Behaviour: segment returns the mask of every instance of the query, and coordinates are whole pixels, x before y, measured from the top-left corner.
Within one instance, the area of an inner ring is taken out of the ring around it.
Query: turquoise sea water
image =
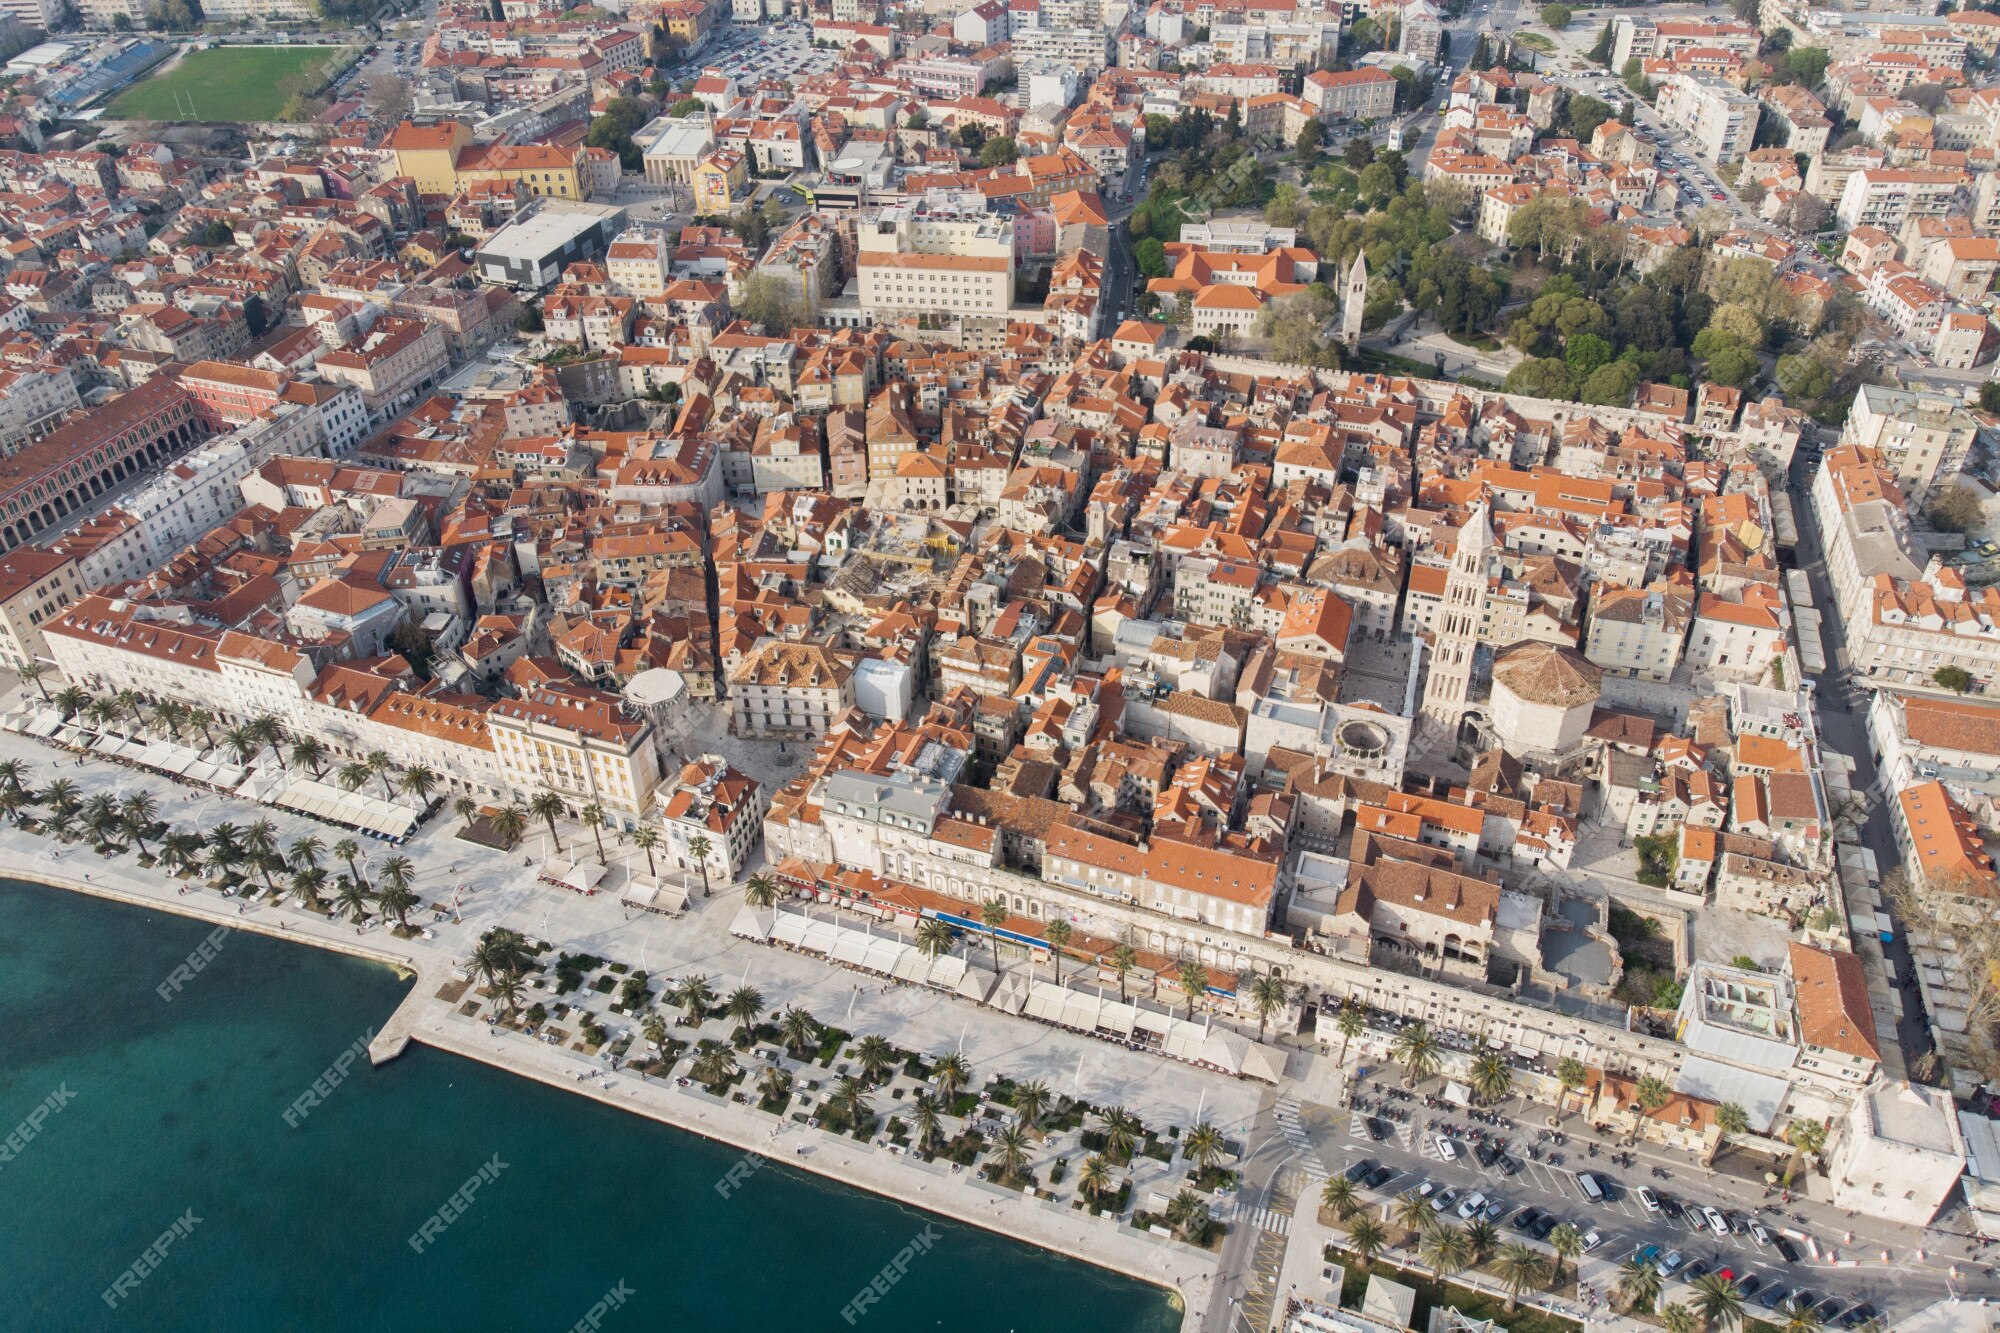
[[[15,881],[0,881],[0,1330],[568,1330],[593,1313],[604,1330],[1022,1330],[1163,1333],[1179,1323],[1157,1289],[774,1165],[748,1174],[726,1199],[714,1187],[741,1158],[734,1150],[421,1046],[379,1071],[362,1059],[292,1128],[282,1113],[355,1042],[386,1021],[406,986],[386,969],[253,935],[228,933],[168,1002],[156,991],[213,933],[209,925]],[[906,1274],[851,1324],[842,1309],[929,1226],[936,1243],[904,1259]],[[485,1163],[487,1179],[420,1255],[407,1242]],[[134,1264],[150,1270],[111,1308],[101,1294]],[[141,1255],[183,1220],[156,1265]]]

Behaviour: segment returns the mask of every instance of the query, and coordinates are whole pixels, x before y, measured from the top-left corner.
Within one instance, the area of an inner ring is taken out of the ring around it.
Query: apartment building
[[[1582,650],[1586,659],[1607,671],[1624,677],[1664,682],[1670,679],[1679,662],[1692,620],[1695,595],[1690,587],[1662,582],[1643,588],[1624,587],[1598,580],[1592,583],[1589,627]]]
[[[1322,121],[1378,119],[1393,113],[1398,83],[1388,71],[1371,67],[1344,71],[1317,70],[1303,80],[1301,97]]]
[[[768,641],[749,653],[730,676],[734,727],[739,736],[754,737],[819,736],[854,703],[853,668],[822,645]]]
[[[859,302],[864,311],[880,315],[897,312],[948,312],[955,315],[1004,315],[1013,300],[1014,230],[1011,220],[987,214],[957,214],[931,210],[920,204],[888,208],[858,227],[857,280]]]
[[[542,791],[554,791],[575,811],[596,804],[613,824],[628,829],[648,815],[661,775],[651,724],[629,710],[617,695],[575,686],[544,686],[520,697],[498,701],[487,713],[500,783],[516,800],[526,804]]]
[[[49,659],[43,628],[83,595],[85,588],[78,562],[64,554],[34,548],[22,548],[0,556],[0,662],[13,669]]]
[[[1762,104],[1722,78],[1685,72],[1675,74],[1659,90],[1656,107],[1663,120],[1692,139],[1700,155],[1719,167],[1741,160],[1753,147]]]
[[[1863,384],[1856,397],[1839,441],[1841,445],[1877,451],[1892,473],[1899,489],[1919,511],[1927,503],[1935,486],[1959,474],[1977,437],[1978,424],[1957,398],[1932,392]]]
[[[660,786],[657,824],[665,835],[661,853],[667,863],[703,872],[710,885],[730,885],[743,873],[757,844],[768,804],[757,781],[731,767],[721,755],[705,753]],[[700,838],[707,845],[704,853],[697,857],[693,840]]]
[[[1672,59],[1691,47],[1729,52],[1747,60],[1757,54],[1762,41],[1757,25],[1739,22],[1710,23],[1698,20],[1675,20],[1620,14],[1613,21],[1613,43],[1610,66],[1614,70],[1622,70],[1629,59]]]
[[[1892,233],[1898,232],[1911,217],[1943,217],[1966,209],[1971,178],[1963,171],[1921,168],[1864,167],[1847,176],[1834,211],[1844,231],[1871,225]]]
[[[324,379],[359,389],[371,420],[379,422],[411,402],[445,373],[451,361],[442,330],[427,321],[398,316],[383,316],[356,344],[321,356],[316,367]]]

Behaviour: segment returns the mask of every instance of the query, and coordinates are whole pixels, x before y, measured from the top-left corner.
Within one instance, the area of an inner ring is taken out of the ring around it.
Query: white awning
[[[793,913],[780,913],[770,931],[770,938],[775,942],[798,948],[803,946],[811,923],[807,917]]]
[[[1094,1031],[1098,1027],[1101,1004],[1097,997],[1074,991],[1066,991],[1064,996],[1061,1021],[1067,1026],[1086,1032]]]
[[[44,709],[29,718],[22,729],[28,735],[40,738],[46,738],[52,736],[62,727],[63,723],[59,713],[54,710]]]
[[[867,958],[868,946],[867,936],[841,928],[830,955],[836,961],[859,967],[864,966]]]
[[[1032,988],[1024,1011],[1027,1016],[1054,1023],[1062,1023],[1062,998],[1058,988],[1048,983],[1037,983]]]
[[[746,904],[738,912],[729,929],[733,935],[757,941],[762,941],[772,937],[777,914],[767,909],[760,909]]]
[[[895,962],[891,973],[896,979],[916,984],[922,984],[926,980],[931,968],[931,961],[917,948],[905,948]]]
[[[863,966],[867,969],[883,975],[894,975],[903,954],[910,947],[895,939],[877,937],[868,941]]]
[[[927,980],[930,985],[954,990],[958,988],[969,967],[965,959],[945,953],[932,961],[930,965]]]
[[[1133,1030],[1138,1011],[1135,1006],[1113,1000],[1104,1002],[1100,1005],[1098,1024],[1100,1028],[1122,1036],[1129,1036]]]
[[[631,877],[621,897],[623,904],[642,910],[665,914],[676,914],[684,910],[688,901],[686,893],[678,885],[653,881],[644,876]],[[756,910],[745,907],[745,911]],[[763,939],[763,935],[753,937]]]

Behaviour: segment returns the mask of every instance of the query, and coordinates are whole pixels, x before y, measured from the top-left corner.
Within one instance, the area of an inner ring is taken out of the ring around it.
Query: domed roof
[[[1565,708],[1593,704],[1600,698],[1602,670],[1571,647],[1538,641],[1525,641],[1506,648],[1496,656],[1492,679],[1527,702]]]

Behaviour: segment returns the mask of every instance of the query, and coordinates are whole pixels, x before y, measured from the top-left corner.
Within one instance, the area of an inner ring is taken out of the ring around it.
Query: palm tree
[[[704,974],[694,973],[680,981],[679,986],[667,992],[667,1000],[684,1009],[691,1024],[698,1025],[705,1019],[716,997]]]
[[[782,1067],[768,1064],[762,1071],[759,1077],[762,1098],[774,1103],[782,1102],[788,1095],[793,1085],[793,1075]]]
[[[215,720],[211,711],[199,706],[191,706],[187,713],[187,723],[202,732],[206,748],[213,749],[216,743],[211,728]]]
[[[949,1104],[967,1087],[971,1076],[970,1066],[962,1054],[952,1051],[939,1058],[932,1066],[932,1080],[942,1098]]]
[[[1703,1326],[1709,1330],[1724,1330],[1741,1326],[1746,1305],[1741,1290],[1734,1281],[1717,1273],[1709,1273],[1692,1284],[1696,1294],[1693,1307]]]
[[[1787,1127],[1786,1138],[1793,1149],[1783,1177],[1784,1184],[1788,1188],[1799,1166],[1805,1158],[1815,1156],[1824,1148],[1826,1140],[1826,1127],[1821,1121],[1809,1120],[1795,1120]]]
[[[579,816],[582,823],[592,832],[601,862],[607,860],[602,843],[601,830],[606,821],[606,816],[602,807],[593,801],[583,807]]]
[[[316,911],[325,909],[321,893],[326,881],[326,872],[316,865],[305,865],[296,869],[292,876],[292,886],[295,893],[307,907]]]
[[[382,781],[384,798],[388,799],[393,793],[391,778],[396,766],[394,762],[385,751],[375,750],[367,753],[362,761],[370,776],[377,777]]]
[[[118,714],[130,716],[135,730],[142,729],[144,720],[144,701],[136,691],[126,689],[118,692],[114,697],[113,702]]]
[[[223,741],[224,745],[234,755],[239,766],[247,768],[253,756],[262,748],[261,744],[247,727],[240,726],[228,729],[224,734]]]
[[[259,744],[260,748],[267,747],[278,753],[286,738],[286,731],[277,718],[269,714],[260,714],[246,724],[246,728]]]
[[[324,852],[324,845],[318,837],[313,835],[305,835],[294,840],[287,850],[291,859],[306,866],[319,867]]]
[[[1112,951],[1110,958],[1111,966],[1118,979],[1121,1003],[1127,1002],[1127,976],[1136,966],[1136,952],[1129,943],[1119,943]]]
[[[490,821],[491,831],[504,847],[510,848],[518,842],[526,827],[527,815],[518,805],[511,803],[500,808]]]
[[[276,892],[271,871],[284,869],[284,863],[278,852],[274,826],[266,819],[258,819],[248,826],[243,835],[243,847],[253,865],[262,876],[269,891]]]
[[[352,923],[359,925],[366,917],[371,898],[367,887],[344,875],[339,878],[335,895],[335,914],[344,913]]]
[[[177,741],[185,727],[190,709],[186,705],[176,700],[168,699],[155,704],[153,712],[153,721],[167,739]]]
[[[420,763],[406,768],[397,780],[397,786],[401,791],[418,799],[421,809],[428,810],[430,793],[442,781],[436,771]]]
[[[1117,1162],[1129,1162],[1136,1146],[1141,1128],[1140,1121],[1133,1113],[1122,1107],[1115,1107],[1103,1114],[1106,1152]]]
[[[1718,1154],[1725,1139],[1748,1132],[1749,1126],[1747,1112],[1738,1103],[1726,1102],[1718,1107],[1715,1118],[1718,1133],[1710,1146],[1706,1162],[1711,1163]]]
[[[148,792],[141,790],[128,795],[120,804],[120,817],[125,831],[129,833],[142,854],[148,852],[144,840],[157,822],[157,800]]]
[[[1500,1248],[1495,1259],[1495,1273],[1507,1292],[1506,1309],[1516,1309],[1521,1292],[1531,1287],[1539,1287],[1546,1283],[1550,1274],[1550,1265],[1547,1257],[1537,1250],[1523,1243],[1510,1243]]]
[[[952,928],[940,918],[926,917],[917,927],[916,942],[920,951],[934,959],[948,952],[955,938]],[[752,885],[756,884],[753,876]]]
[[[562,848],[556,829],[555,818],[566,813],[564,804],[560,796],[551,791],[544,790],[537,793],[529,803],[529,813],[546,821],[555,853],[560,856]]]
[[[226,821],[213,827],[207,836],[207,859],[212,869],[227,876],[242,859],[243,850],[240,844],[241,831]]]
[[[469,795],[460,795],[453,800],[452,805],[453,811],[462,821],[461,833],[470,829],[479,808],[478,802]]]
[[[293,741],[290,748],[289,757],[291,763],[307,768],[314,780],[321,778],[328,752],[322,742],[312,735],[303,735]]]
[[[1640,1079],[1635,1089],[1634,1096],[1635,1103],[1643,1113],[1650,1115],[1665,1106],[1672,1096],[1671,1089],[1658,1076],[1648,1075]]]
[[[1353,1214],[1360,1206],[1359,1188],[1345,1174],[1330,1176],[1322,1191],[1322,1206],[1334,1212],[1343,1221]]]
[[[942,1104],[937,1096],[927,1090],[919,1090],[911,1101],[911,1119],[917,1134],[917,1144],[919,1151],[926,1151],[942,1134]]]
[[[335,843],[332,850],[334,855],[345,862],[353,879],[364,887],[368,888],[368,882],[358,869],[356,859],[360,850],[358,845],[352,838],[342,838]]]
[[[49,693],[45,685],[41,683],[46,669],[40,662],[30,661],[16,667],[16,674],[23,680],[36,685],[38,691],[45,702],[49,701]]]
[[[1432,1266],[1434,1279],[1441,1279],[1448,1273],[1454,1274],[1465,1268],[1470,1260],[1470,1247],[1466,1235],[1460,1228],[1442,1221],[1419,1240],[1419,1257]]]
[[[1628,1311],[1643,1312],[1651,1310],[1661,1292],[1663,1284],[1660,1272],[1652,1262],[1629,1258],[1621,1267],[1615,1284],[1618,1295],[1626,1304]]]
[[[87,716],[92,725],[101,730],[109,728],[119,720],[120,712],[115,701],[108,699],[101,699],[92,701],[87,710]]]
[[[1439,1218],[1428,1197],[1411,1190],[1399,1196],[1392,1210],[1392,1216],[1398,1225],[1414,1236],[1420,1236],[1439,1223]]]
[[[65,823],[74,817],[80,805],[77,788],[74,782],[66,778],[58,778],[51,781],[41,794],[41,803],[61,822]]]
[[[412,864],[407,857],[395,856],[388,859],[381,868],[381,887],[376,895],[377,908],[386,916],[395,916],[399,929],[408,930],[407,912],[418,904],[418,898],[411,888]]]
[[[700,872],[703,896],[710,897],[710,890],[707,860],[713,847],[705,836],[698,834],[688,840],[687,852]]]
[[[864,1077],[871,1085],[880,1082],[883,1073],[895,1064],[895,1049],[886,1039],[878,1035],[869,1035],[857,1044],[855,1056]]]
[[[1556,1077],[1566,1095],[1559,1100],[1559,1121],[1561,1111],[1567,1109],[1567,1094],[1572,1094],[1588,1081],[1588,1069],[1581,1061],[1571,1057],[1566,1057],[1559,1062],[1556,1069]]]
[[[1565,1222],[1554,1228],[1549,1235],[1548,1242],[1557,1257],[1555,1265],[1555,1283],[1559,1286],[1561,1282],[1562,1262],[1567,1259],[1573,1263],[1583,1251],[1583,1234],[1574,1224]]]
[[[1342,1039],[1336,1064],[1344,1064],[1345,1051],[1353,1038],[1359,1035],[1366,1028],[1366,1020],[1363,1012],[1350,998],[1342,1001],[1334,1017],[1334,1025],[1341,1035]]]
[[[739,1044],[747,1047],[754,1039],[756,1022],[765,1009],[764,999],[760,991],[753,986],[743,985],[732,991],[724,1004],[724,1014],[738,1022],[739,1026],[736,1036],[740,1039]]]
[[[1413,1087],[1436,1074],[1442,1063],[1443,1048],[1438,1038],[1429,1031],[1427,1024],[1418,1021],[1399,1031],[1392,1045],[1393,1053],[1406,1067],[1406,1086]]]
[[[788,1052],[798,1057],[815,1048],[819,1039],[820,1026],[810,1013],[802,1008],[794,1006],[786,1009],[780,1017],[778,1025],[781,1038]]]
[[[37,798],[34,793],[23,790],[0,788],[0,813],[13,818],[18,826],[25,825],[27,812],[35,803]]]
[[[1102,1155],[1093,1154],[1084,1162],[1078,1177],[1078,1190],[1082,1196],[1093,1202],[1109,1191],[1113,1180],[1113,1167]]]
[[[121,823],[113,803],[108,796],[100,794],[86,802],[80,817],[80,823],[89,836],[93,845],[102,848],[108,845],[114,833],[120,831]]]
[[[1210,1122],[1204,1121],[1191,1128],[1184,1139],[1183,1150],[1187,1158],[1203,1173],[1213,1170],[1219,1163],[1226,1150],[1226,1142],[1220,1131]]]
[[[1364,1269],[1388,1247],[1389,1238],[1387,1230],[1379,1221],[1364,1213],[1350,1221],[1347,1230],[1347,1247]]]
[[[1189,1020],[1192,1020],[1197,1004],[1207,992],[1210,980],[1208,970],[1197,961],[1189,960],[1182,965],[1178,974],[1178,979],[1189,1007]]]
[[[1274,973],[1265,973],[1253,978],[1248,985],[1248,995],[1259,1017],[1259,1043],[1264,1039],[1269,1018],[1286,1007],[1290,998],[1290,989],[1282,977]]]
[[[1476,1265],[1485,1261],[1494,1252],[1499,1240],[1499,1234],[1495,1225],[1481,1217],[1476,1217],[1463,1229],[1470,1252],[1470,1263]]]
[[[842,1077],[836,1084],[833,1092],[828,1099],[829,1108],[835,1110],[847,1125],[856,1128],[861,1127],[871,1118],[872,1108],[868,1099],[866,1086],[853,1077]]]
[[[350,762],[341,767],[336,777],[341,787],[350,792],[356,791],[368,781],[371,775],[366,763]]]
[[[646,853],[650,877],[657,879],[657,871],[653,850],[660,841],[659,831],[651,825],[641,824],[632,832],[632,842]],[[755,877],[769,879],[763,876]]]
[[[655,1011],[646,1015],[641,1024],[641,1036],[654,1048],[656,1061],[665,1062],[665,1046],[668,1040],[668,1030],[662,1017]]]
[[[992,1161],[998,1166],[997,1181],[1003,1184],[1019,1176],[1026,1161],[1030,1140],[1027,1130],[1018,1121],[1004,1125],[993,1138]]]
[[[503,973],[489,984],[489,994],[502,1005],[501,1022],[510,1022],[515,1014],[523,989],[522,979],[513,973]]]
[[[503,928],[494,928],[483,934],[471,954],[471,968],[475,975],[482,976],[490,981],[504,974],[522,975],[527,969],[532,957],[525,940],[518,932]]]
[[[1471,1090],[1485,1103],[1493,1104],[1505,1099],[1511,1093],[1513,1078],[1512,1067],[1504,1055],[1497,1051],[1489,1049],[1481,1053],[1473,1063],[1470,1075]]]
[[[1659,1319],[1666,1333],[1697,1333],[1700,1326],[1697,1314],[1685,1304],[1677,1303],[1666,1307],[1659,1312]]]
[[[25,782],[31,773],[26,764],[16,759],[8,759],[0,762],[0,786],[17,793],[22,790]]]
[[[1004,904],[1000,899],[996,898],[987,901],[981,908],[981,922],[987,927],[994,961],[994,969],[998,974],[1001,970],[998,952],[998,930],[1005,923],[1008,914]]]
[[[697,1043],[697,1052],[690,1066],[690,1074],[712,1091],[716,1091],[739,1071],[733,1050],[729,1045],[711,1038],[705,1038]]]
[[[1073,929],[1069,922],[1061,919],[1054,919],[1047,923],[1044,930],[1044,935],[1050,947],[1051,960],[1054,968],[1054,980],[1057,985],[1061,985],[1061,964],[1062,950],[1073,938]]]
[[[1183,1188],[1166,1206],[1166,1222],[1190,1241],[1208,1228],[1208,1203],[1192,1190]]]
[[[56,693],[53,701],[63,721],[68,722],[87,710],[94,701],[88,693],[74,685],[69,685]]]
[[[1015,1088],[1015,1107],[1018,1121],[1031,1132],[1039,1132],[1039,1122],[1049,1107],[1053,1094],[1041,1080],[1032,1080]]]
[[[1206,1202],[1191,1188],[1183,1187],[1168,1204],[1165,1215],[1170,1225],[1178,1229],[1184,1238],[1192,1239],[1207,1228],[1210,1220],[1210,1211]]]
[[[197,864],[204,844],[202,836],[190,832],[176,831],[169,834],[162,840],[158,858],[174,873],[185,874]]]

